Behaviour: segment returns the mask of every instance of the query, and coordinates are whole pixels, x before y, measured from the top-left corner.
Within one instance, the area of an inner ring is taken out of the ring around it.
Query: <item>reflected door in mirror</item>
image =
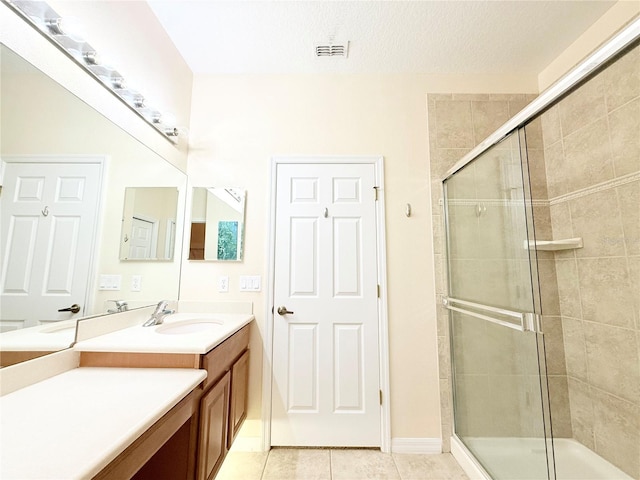
[[[7,329],[35,326],[48,321],[66,320],[81,312],[59,311],[72,304],[85,305],[89,280],[90,260],[93,247],[101,181],[102,164],[95,161],[88,163],[65,162],[61,156],[57,163],[43,162],[44,157],[5,157],[5,174],[3,192],[0,198],[2,233],[1,241],[2,261],[2,328]]]

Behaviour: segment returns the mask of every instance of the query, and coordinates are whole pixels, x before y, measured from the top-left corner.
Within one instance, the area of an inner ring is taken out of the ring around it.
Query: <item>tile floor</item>
[[[468,480],[468,477],[450,454],[430,455],[402,454],[385,454],[375,450],[343,449],[298,449],[276,448],[268,452],[230,452],[215,480]]]

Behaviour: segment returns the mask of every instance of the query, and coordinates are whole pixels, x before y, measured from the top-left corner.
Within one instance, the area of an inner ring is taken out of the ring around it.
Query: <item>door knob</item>
[[[277,313],[280,315],[291,314],[295,313],[293,311],[289,311],[285,306],[280,306],[279,308],[278,306]]]
[[[79,312],[81,308],[78,304],[73,304],[72,306],[58,310],[58,312],[70,312],[75,314]]]

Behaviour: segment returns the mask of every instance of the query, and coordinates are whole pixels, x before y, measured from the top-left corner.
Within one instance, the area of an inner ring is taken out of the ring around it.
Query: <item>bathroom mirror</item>
[[[125,191],[120,254],[120,260],[172,260],[174,256],[178,199],[178,189],[170,187],[127,187]]]
[[[234,187],[193,187],[192,192],[190,238],[188,260],[235,261],[242,260],[243,250],[246,190]]]
[[[113,300],[126,300],[130,309],[155,304],[162,298],[177,299],[180,277],[180,261],[134,262],[120,260],[120,252],[124,199],[131,186],[136,193],[154,189],[170,193],[172,209],[158,220],[157,258],[181,258],[183,226],[186,197],[186,174],[106,118],[5,45],[0,43],[0,135],[0,160],[2,164],[1,217],[6,220],[5,202],[10,191],[7,173],[9,163],[46,164],[52,175],[58,175],[54,165],[77,163],[86,159],[100,165],[96,186],[84,190],[94,192],[95,204],[88,217],[94,224],[91,229],[86,254],[76,255],[74,271],[65,279],[69,285],[85,287],[80,293],[62,290],[42,302],[42,288],[25,288],[21,292],[7,287],[7,264],[16,267],[11,273],[17,279],[35,276],[22,255],[15,255],[18,240],[9,246],[5,222],[0,230],[2,259],[2,291],[0,319],[0,346],[6,350],[2,337],[15,335],[27,327],[47,327],[47,339],[62,338],[62,322],[105,313],[114,307]],[[53,206],[39,206],[35,220],[41,224],[56,218]],[[9,297],[23,301],[10,312],[6,307]],[[57,349],[67,348],[73,340],[73,329],[69,339],[57,344]],[[42,265],[44,257],[34,255],[32,265]],[[64,272],[65,262],[58,262],[59,271]],[[78,270],[82,271],[82,279],[75,274]],[[59,241],[62,247],[70,242]],[[95,89],[103,88],[96,82]],[[77,304],[79,309],[68,308]]]

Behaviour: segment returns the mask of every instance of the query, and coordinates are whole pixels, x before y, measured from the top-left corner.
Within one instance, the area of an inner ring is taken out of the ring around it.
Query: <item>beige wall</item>
[[[636,0],[620,0],[555,59],[538,74],[538,83],[540,92],[546,89],[604,42],[640,13],[640,3]]]
[[[48,3],[63,17],[71,17],[77,19],[87,33],[87,41],[97,50],[104,62],[112,63],[123,76],[129,87],[137,89],[146,97],[147,104],[174,115],[178,126],[188,129],[190,116],[193,74],[145,0],[52,0]],[[179,150],[186,154],[187,148],[186,134],[179,139]],[[186,168],[186,163],[181,163],[179,167]]]
[[[257,76],[195,76],[192,124],[193,149],[189,157],[189,178],[200,186],[238,185],[247,189],[245,261],[237,264],[186,261],[182,272],[181,299],[252,300],[257,321],[253,331],[249,419],[258,420],[261,414],[262,340],[266,299],[264,293],[238,293],[238,276],[242,274],[267,274],[267,234],[270,157],[280,155],[382,155],[385,160],[385,189],[386,203],[391,395],[391,433],[394,438],[440,438],[440,414],[434,296],[434,270],[432,252],[426,100],[426,91],[448,87],[465,90],[510,91],[536,89],[532,79],[464,78],[409,75],[333,75]],[[230,276],[230,293],[217,294],[216,282],[219,275]],[[414,214],[408,219],[404,214],[406,202],[412,205]],[[258,422],[254,422],[251,434],[260,435]]]

